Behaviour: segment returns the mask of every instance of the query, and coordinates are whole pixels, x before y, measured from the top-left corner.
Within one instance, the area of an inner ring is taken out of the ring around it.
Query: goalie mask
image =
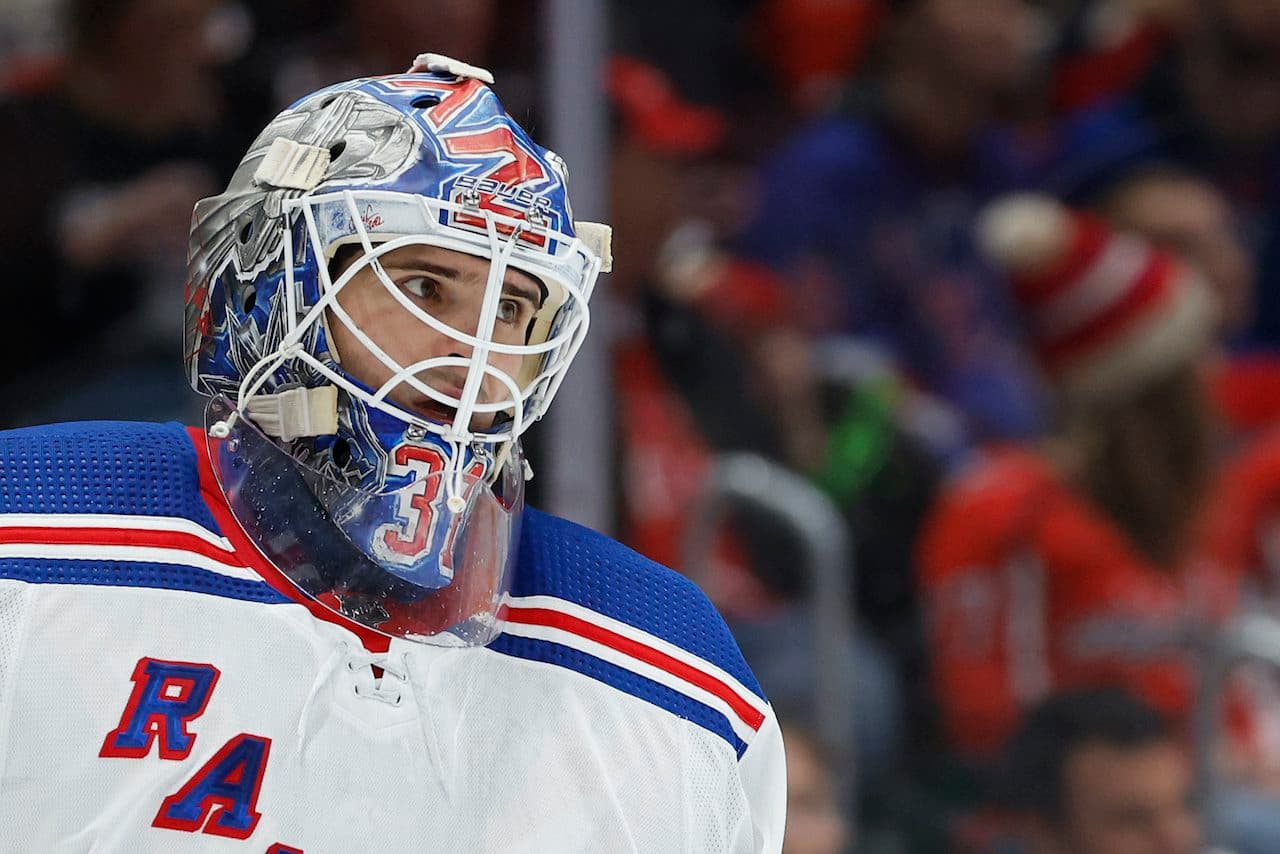
[[[351,81],[311,94],[280,114],[253,143],[224,193],[198,203],[194,214],[186,311],[187,368],[194,388],[212,397],[206,426],[215,472],[235,515],[265,554],[302,590],[332,610],[385,634],[438,644],[484,644],[497,632],[496,616],[514,558],[527,470],[518,437],[545,412],[588,329],[588,298],[608,254],[608,227],[572,221],[562,160],[530,140],[488,88],[489,73],[443,57],[423,55],[412,73]]]

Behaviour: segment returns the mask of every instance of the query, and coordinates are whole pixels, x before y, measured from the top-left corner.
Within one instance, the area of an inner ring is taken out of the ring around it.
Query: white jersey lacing
[[[404,686],[408,685],[418,701],[418,688],[411,676],[407,653],[375,653],[346,641],[341,641],[318,670],[300,712],[297,730],[299,756],[305,755],[304,747],[310,711],[321,688],[343,664],[351,672],[358,677],[352,688],[356,696],[397,707],[403,702]],[[382,676],[375,676],[374,667],[382,671]]]

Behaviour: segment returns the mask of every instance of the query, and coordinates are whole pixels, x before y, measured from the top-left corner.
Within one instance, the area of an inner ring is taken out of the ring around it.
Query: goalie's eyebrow
[[[504,277],[503,293],[525,299],[536,307],[540,307],[547,296],[547,289],[539,280],[519,270],[508,268]],[[465,271],[446,262],[421,258],[416,258],[402,265],[407,268],[417,269],[440,277],[482,286],[484,282],[482,276],[473,271]]]

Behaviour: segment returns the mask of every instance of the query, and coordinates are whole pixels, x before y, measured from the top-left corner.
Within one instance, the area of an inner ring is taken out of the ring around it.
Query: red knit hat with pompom
[[[1068,208],[1049,196],[1017,195],[998,200],[981,215],[978,225],[980,242],[990,258],[1007,272],[1032,345],[1051,380],[1070,397],[1097,400],[1121,397],[1198,359],[1206,350],[1214,334],[1216,311],[1213,296],[1203,278],[1178,260],[1133,235],[1117,233],[1095,216]]]

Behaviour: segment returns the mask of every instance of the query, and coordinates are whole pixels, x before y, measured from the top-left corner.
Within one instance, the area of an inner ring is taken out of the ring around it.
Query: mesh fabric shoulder
[[[178,590],[264,603],[289,601],[263,581],[249,576],[228,543],[208,545],[222,533],[201,493],[197,453],[185,429],[180,425],[119,422],[81,422],[0,432],[0,540],[8,549],[0,561],[0,578],[31,583],[73,584]]]
[[[720,667],[761,698],[765,697],[724,621],[702,591],[692,581],[601,534],[563,519],[530,509],[525,512],[513,596],[551,596],[568,601],[650,633]]]
[[[169,516],[189,519],[212,531],[219,530],[200,494],[195,450],[181,425],[122,422],[77,422],[0,432],[0,513],[74,513]]]

